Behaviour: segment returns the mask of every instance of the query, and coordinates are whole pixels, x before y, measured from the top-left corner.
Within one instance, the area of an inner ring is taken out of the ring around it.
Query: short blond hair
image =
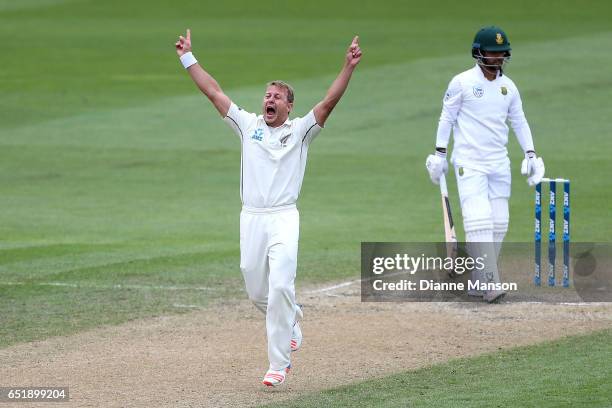
[[[294,92],[292,86],[287,83],[281,80],[275,80],[268,83],[266,87],[272,86],[276,86],[280,88],[285,89],[287,97],[287,101],[290,103],[294,103]]]

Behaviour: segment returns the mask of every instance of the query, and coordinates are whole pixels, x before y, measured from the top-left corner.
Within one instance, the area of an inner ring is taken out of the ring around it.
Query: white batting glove
[[[545,173],[545,168],[544,163],[541,157],[537,157],[534,151],[529,151],[525,153],[525,157],[521,165],[521,171],[522,175],[527,176],[527,181],[530,186],[533,186],[540,183]]]
[[[446,154],[437,150],[434,154],[430,154],[427,158],[425,163],[431,179],[434,184],[439,184],[442,174],[446,174],[448,171],[448,164],[446,158]]]

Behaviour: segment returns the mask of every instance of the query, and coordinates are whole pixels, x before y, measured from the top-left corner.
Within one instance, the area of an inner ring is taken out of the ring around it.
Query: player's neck
[[[481,65],[479,65],[480,68],[483,73],[483,74],[487,80],[492,81],[493,81],[497,78],[498,74],[498,73],[497,69],[493,70],[490,69]]]
[[[270,128],[275,129],[280,127],[284,125],[288,119],[288,117],[284,117],[286,118],[280,118],[274,121],[275,122],[266,123]]]

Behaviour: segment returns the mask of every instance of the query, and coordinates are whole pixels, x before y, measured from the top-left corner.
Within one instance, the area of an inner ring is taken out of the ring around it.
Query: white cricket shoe
[[[473,289],[469,288],[467,292],[467,295],[471,297],[478,297],[482,298],[484,296],[485,292],[485,291],[477,289]]]
[[[491,303],[498,303],[504,298],[507,293],[507,292],[500,290],[492,290],[484,293],[483,298],[486,302]]]
[[[263,384],[269,387],[274,387],[279,386],[285,382],[286,377],[289,372],[291,365],[282,370],[278,371],[269,369],[265,375],[263,379]]]

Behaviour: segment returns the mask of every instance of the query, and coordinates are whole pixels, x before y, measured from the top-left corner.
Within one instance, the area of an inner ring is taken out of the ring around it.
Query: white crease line
[[[318,289],[306,291],[304,293],[308,294],[321,293],[334,290],[340,288],[352,285],[352,284],[359,283],[363,280],[359,279],[356,279],[358,280],[354,280],[345,282],[328,287],[326,287]]]
[[[57,282],[43,282],[41,283],[31,283],[33,284],[41,286],[52,286],[71,287],[76,288],[79,286],[76,284],[67,283]],[[17,283],[15,284],[19,284],[21,283]],[[21,284],[25,284],[27,283],[23,283]]]
[[[196,286],[191,287],[187,286],[175,286],[153,285],[142,285],[124,284],[106,285],[82,284],[63,282],[0,282],[0,286],[4,285],[9,286],[34,285],[39,286],[55,286],[60,287],[81,288],[104,289],[132,289],[155,290],[185,290],[208,291],[216,291],[216,288]]]
[[[179,304],[173,304],[174,307],[179,308],[199,309],[202,309],[202,306],[197,305]]]
[[[177,290],[216,291],[218,288],[204,287],[172,286],[155,285],[125,285],[121,284],[109,285],[92,285],[63,282],[0,282],[0,286],[18,286],[25,285],[50,286],[77,288],[108,289],[131,289],[154,290]],[[518,304],[553,305],[574,306],[597,306],[612,305],[612,302],[553,302],[531,301],[518,301],[511,303]],[[362,282],[365,279],[356,279],[327,287],[305,291],[304,294],[312,294],[328,292]],[[201,306],[189,305],[173,305],[177,307],[183,307],[198,308]]]
[[[374,278],[372,277],[369,278],[352,280],[353,281],[348,281],[328,287],[313,290],[305,291],[304,293],[308,294],[321,293],[325,292],[330,291],[344,287],[349,286],[356,283],[360,283],[364,281],[371,280]],[[400,271],[402,272],[397,272],[386,274],[387,277],[392,276],[400,275],[409,273],[410,272]]]
[[[170,290],[186,290],[209,291],[216,291],[216,288],[207,287],[203,287],[175,286],[166,286],[160,285],[156,286],[140,285],[124,285],[118,284],[112,286],[112,288],[123,289],[121,288],[128,289],[147,289]]]

